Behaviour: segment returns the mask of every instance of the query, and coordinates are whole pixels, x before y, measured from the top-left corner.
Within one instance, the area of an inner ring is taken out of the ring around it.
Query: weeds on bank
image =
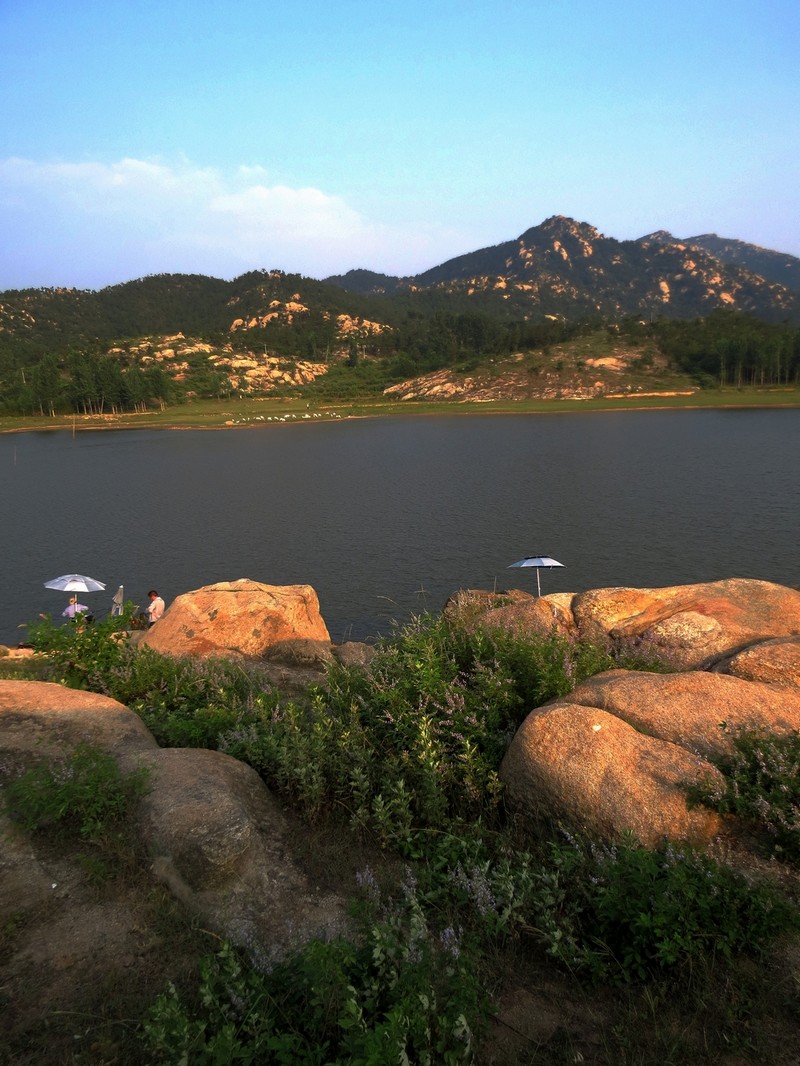
[[[571,689],[591,674],[617,665],[650,669],[653,662],[552,636],[524,641],[506,634],[471,634],[425,615],[379,644],[369,669],[332,667],[326,687],[310,690],[304,699],[284,700],[255,671],[224,662],[178,662],[109,639],[96,664],[89,643],[57,650],[64,676],[112,696],[139,711],[161,744],[214,746],[247,762],[307,820],[345,817],[356,832],[409,862],[413,870],[389,897],[362,874],[363,903],[348,938],[310,942],[275,965],[245,959],[229,948],[206,962],[196,1000],[170,989],[157,1003],[147,1025],[148,1052],[157,1062],[470,1062],[484,1015],[476,987],[493,982],[489,961],[515,942],[542,952],[579,980],[645,988],[657,981],[677,989],[705,974],[718,975],[738,957],[760,956],[778,934],[798,929],[794,902],[700,855],[679,849],[643,850],[630,840],[611,848],[559,832],[554,840],[518,840],[507,823],[498,776],[500,761],[518,725],[532,708]],[[762,775],[752,781],[752,804],[763,806],[769,754],[763,746],[747,755]],[[770,806],[777,808],[797,764],[797,752],[783,756]],[[792,791],[783,818],[788,824],[798,804]]]
[[[689,791],[690,799],[714,808],[722,813],[732,813],[765,831],[767,848],[770,855],[797,866],[800,862],[800,733],[795,731],[783,736],[766,734],[755,731],[744,731],[732,736],[733,753],[715,761],[724,776],[721,783],[708,782],[693,786]]]
[[[752,882],[703,854],[669,845],[655,850],[642,848],[633,839],[614,846],[600,845],[569,837],[566,844],[552,844],[551,864],[544,876],[551,894],[538,896],[536,909],[543,919],[540,931],[552,956],[597,978],[620,977],[626,981],[644,980],[678,971],[688,972],[703,959],[714,958],[730,961],[738,952],[760,957],[777,935],[799,928],[797,908],[773,887]]]
[[[333,666],[329,671],[326,688],[313,691],[304,704],[277,704],[263,708],[220,735],[219,747],[256,768],[266,780],[314,819],[332,808],[346,811],[354,828],[374,833],[383,845],[396,847],[412,858],[414,832],[457,824],[497,823],[501,789],[496,771],[515,731],[530,709],[569,690],[591,674],[615,664],[608,651],[553,635],[526,642],[503,634],[469,634],[427,614],[416,619],[378,647],[369,668]]]
[[[171,986],[155,1003],[143,1028],[150,1061],[330,1064],[404,1063],[472,1063],[490,1006],[481,989],[491,979],[486,960],[507,939],[537,940],[558,963],[594,983],[612,981],[629,986],[671,978],[675,990],[743,952],[760,958],[778,933],[797,926],[796,915],[784,900],[693,853],[669,848],[651,854],[632,843],[604,848],[567,836],[546,857],[523,854],[490,857],[481,843],[445,836],[426,858],[405,873],[398,891],[385,895],[368,868],[357,877],[360,895],[347,938],[311,941],[279,962],[247,961],[228,945],[204,960],[198,997],[182,996]],[[631,1044],[630,1034],[618,1034],[619,1040]]]
[[[150,1062],[267,1062],[289,1066],[366,1063],[460,1064],[474,1061],[474,1035],[470,1021],[480,1016],[482,996],[474,960],[462,955],[457,930],[433,926],[408,869],[400,893],[385,899],[369,870],[360,875],[361,899],[353,911],[351,936],[311,942],[284,960],[259,968],[247,965],[229,945],[203,962],[196,1007],[192,1010],[172,986],[156,1002],[144,1027]]]
[[[72,621],[57,626],[48,614],[27,626],[29,642],[35,651],[45,653],[53,676],[73,688],[104,692],[105,678],[114,667],[124,650],[124,631],[131,629],[133,605],[127,602],[123,615],[96,621],[85,621],[80,615]]]
[[[7,808],[12,818],[29,831],[44,832],[59,831],[69,836],[94,842],[122,823],[129,815],[135,804],[147,789],[148,773],[144,767],[123,776],[114,757],[87,745],[79,745],[71,754],[62,759],[48,759],[7,783],[4,790]]]
[[[137,712],[162,746],[217,748],[219,735],[247,715],[257,718],[263,710],[275,703],[268,684],[255,666],[245,669],[229,661],[177,659],[159,654],[147,647],[139,649],[130,646],[123,634],[130,621],[127,615],[83,626],[54,625],[50,619],[29,626],[31,642],[35,650],[47,655],[49,679],[61,681],[71,687],[91,690],[115,699]]]

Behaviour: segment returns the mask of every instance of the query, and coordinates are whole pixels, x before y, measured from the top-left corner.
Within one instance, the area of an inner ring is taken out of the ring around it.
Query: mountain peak
[[[674,236],[671,232],[661,229],[638,238],[638,242],[643,244],[649,242],[664,244],[674,244],[679,242],[679,239]]]
[[[555,215],[547,218],[539,225],[528,230],[522,234],[520,240],[524,241],[531,237],[544,236],[561,240],[567,236],[581,240],[596,240],[602,237],[599,231],[593,226],[585,222],[580,222],[570,217],[562,215]]]

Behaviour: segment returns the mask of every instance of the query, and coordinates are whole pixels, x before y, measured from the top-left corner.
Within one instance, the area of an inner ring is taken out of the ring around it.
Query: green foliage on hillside
[[[783,324],[769,324],[753,317],[727,311],[717,311],[705,318],[686,321],[659,319],[652,328],[661,348],[679,368],[695,376],[699,383],[725,387],[770,386],[788,385],[800,381],[800,329]]]
[[[377,395],[390,384],[443,368],[472,370],[515,353],[547,355],[553,347],[605,327],[632,343],[643,343],[664,356],[675,371],[690,375],[702,386],[741,387],[788,385],[800,381],[800,328],[769,322],[738,312],[719,310],[701,318],[688,319],[614,314],[602,316],[580,301],[565,296],[555,315],[544,315],[545,300],[532,315],[528,296],[522,290],[468,289],[437,282],[426,288],[404,288],[383,296],[349,292],[338,286],[276,271],[255,271],[229,282],[197,275],[157,275],[94,292],[63,290],[26,290],[0,294],[0,410],[12,415],[105,414],[176,404],[188,396],[211,398],[234,393],[229,377],[200,350],[181,358],[188,365],[179,380],[161,362],[142,361],[142,339],[181,336],[210,345],[216,353],[258,353],[292,363],[302,360],[325,364],[336,372],[303,388],[313,398],[337,401]],[[637,288],[636,257],[646,255],[640,243],[618,264],[613,258],[613,248],[600,242],[592,257],[575,257],[575,273],[615,268],[615,284]],[[473,268],[472,257],[465,257],[464,270]]]
[[[113,756],[85,744],[79,746],[69,755],[57,760],[43,760],[7,785],[5,791],[6,806],[11,818],[27,829],[41,833],[64,834],[71,839],[77,838],[97,842],[120,825],[130,814],[138,799],[147,789],[148,773],[143,767],[124,776]]]

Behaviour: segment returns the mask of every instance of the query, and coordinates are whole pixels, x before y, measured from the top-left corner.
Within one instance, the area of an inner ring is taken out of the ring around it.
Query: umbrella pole
[[[540,580],[540,572],[538,567],[536,567],[537,581],[537,588],[538,596],[541,597]]]

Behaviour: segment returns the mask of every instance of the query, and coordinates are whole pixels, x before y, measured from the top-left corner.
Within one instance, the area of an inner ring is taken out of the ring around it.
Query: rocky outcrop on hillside
[[[649,397],[656,396],[668,401],[670,397],[693,395],[697,390],[687,378],[675,375],[670,387],[662,381],[648,382],[647,377],[639,373],[634,384],[627,370],[641,353],[630,350],[607,359],[577,361],[552,358],[546,367],[538,368],[534,374],[523,363],[524,356],[518,355],[472,372],[449,368],[418,376],[395,384],[385,389],[383,395],[389,399],[468,402],[542,400],[585,400],[628,396]]]
[[[205,372],[217,373],[227,378],[230,388],[244,394],[260,394],[290,387],[298,387],[308,384],[329,370],[328,364],[311,360],[282,358],[268,354],[263,350],[234,350],[231,344],[211,344],[179,332],[171,335],[143,337],[135,343],[110,348],[107,353],[125,363],[136,364],[144,368],[157,367],[178,383],[189,382],[194,374]],[[231,329],[237,328],[240,320],[236,320]]]
[[[431,290],[504,303],[512,309],[561,314],[661,314],[671,317],[696,317],[720,307],[733,308],[775,321],[800,317],[800,297],[794,289],[767,279],[737,263],[719,258],[705,247],[676,240],[662,231],[636,241],[619,241],[601,234],[594,226],[562,216],[552,216],[513,240],[459,256],[416,276],[404,279],[380,279],[371,291]],[[364,278],[360,276],[352,282],[356,291],[364,291]],[[346,286],[346,277],[338,282]]]
[[[384,396],[391,399],[475,402],[566,399],[581,400],[608,398],[658,396],[667,400],[673,396],[691,396],[698,388],[690,377],[674,368],[652,340],[635,341],[607,330],[553,344],[546,352],[517,352],[503,358],[498,357],[469,369],[457,364],[394,384],[384,390]]]
[[[724,263],[741,267],[753,274],[792,290],[800,291],[800,259],[787,253],[776,251],[736,239],[723,238],[714,233],[709,233],[683,238],[676,238],[671,233],[662,230],[639,239],[643,241],[654,240],[669,244],[682,244],[686,246],[701,248]]]

